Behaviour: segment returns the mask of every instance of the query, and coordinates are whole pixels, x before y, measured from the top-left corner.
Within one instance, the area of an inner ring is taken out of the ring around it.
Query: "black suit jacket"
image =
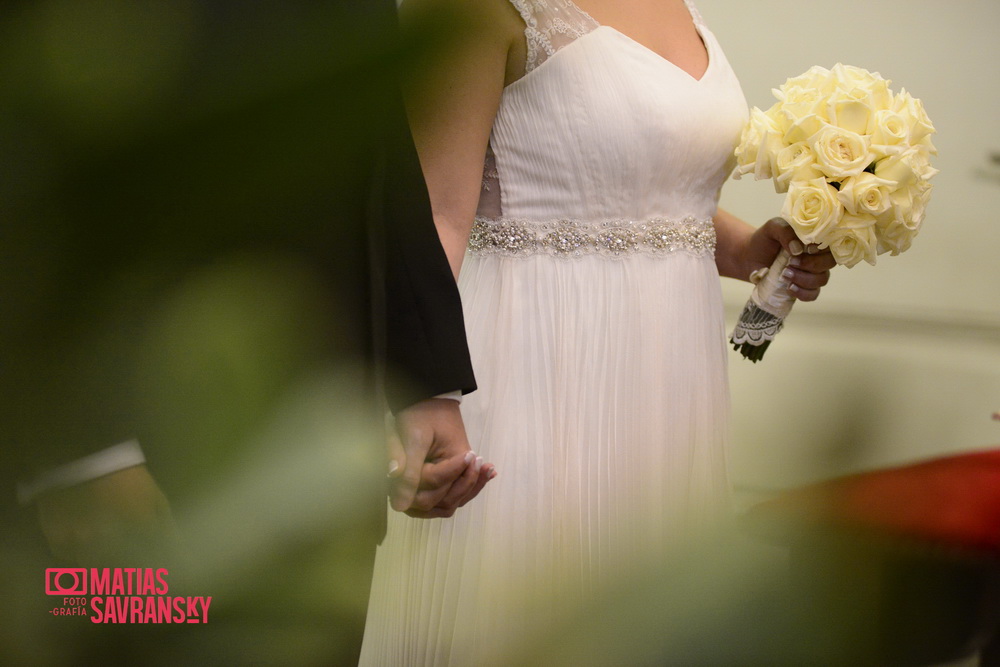
[[[377,193],[377,208],[384,222],[384,252],[375,254],[384,258],[385,280],[386,363],[389,371],[386,384],[386,394],[390,407],[396,411],[421,399],[457,390],[467,393],[476,389],[466,340],[460,300],[456,284],[429,213],[430,205],[412,140],[406,126],[394,123],[389,134],[389,150],[382,168],[381,192]]]
[[[0,228],[0,293],[7,312],[0,322],[3,357],[0,385],[5,470],[28,474],[138,435],[145,445],[168,450],[152,458],[180,460],[170,449],[222,447],[216,441],[169,442],[171,435],[190,441],[183,429],[149,435],[150,424],[169,422],[170,400],[163,400],[164,369],[148,361],[164,317],[180,318],[174,343],[198,358],[213,330],[172,312],[173,302],[219,270],[260,276],[233,287],[247,336],[257,335],[252,311],[258,307],[262,340],[281,332],[268,318],[287,317],[301,338],[260,347],[257,368],[278,364],[281,370],[259,380],[259,404],[233,408],[230,423],[211,437],[238,441],[254,426],[252,416],[296,376],[330,360],[363,359],[369,369],[382,364],[387,377],[359,376],[369,393],[381,382],[393,410],[446,391],[474,389],[458,293],[431,219],[428,198],[395,83],[399,67],[418,45],[399,42],[393,0],[324,3],[218,1],[200,3],[194,15],[149,36],[172,35],[177,42],[142,50],[142,40],[124,43],[149,59],[148,79],[113,70],[119,58],[91,63],[95,88],[59,88],[58,71],[46,71],[43,45],[25,43],[7,64],[9,71],[28,71],[5,91],[0,135],[4,223]],[[242,380],[221,381],[206,367],[203,379],[193,370],[176,389],[179,394],[204,384],[234,396],[232,403],[213,399],[212,410],[225,412],[238,402]],[[310,299],[283,313],[263,298],[267,283],[315,286]],[[4,32],[19,34],[33,15],[29,10],[5,16]],[[103,40],[75,44],[85,68],[88,50]],[[175,421],[199,419],[198,410],[187,406]],[[179,477],[191,476],[183,464],[166,465]]]

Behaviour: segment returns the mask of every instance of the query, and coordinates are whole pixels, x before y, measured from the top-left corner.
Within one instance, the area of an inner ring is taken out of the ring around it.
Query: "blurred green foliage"
[[[0,614],[0,661],[15,664],[84,664],[99,659],[124,664],[343,664],[357,651],[367,601],[368,573],[383,511],[383,445],[371,374],[369,242],[366,224],[372,169],[397,103],[396,77],[437,39],[438,21],[405,39],[394,32],[391,2],[43,0],[5,3],[0,10],[0,350],[0,482],[7,490],[1,516],[9,539],[0,550],[5,605]],[[84,566],[169,566],[177,589],[215,597],[212,623],[204,628],[110,628],[46,614],[42,570],[57,564],[35,539],[31,513],[10,503],[15,478],[138,435],[152,471],[170,499],[187,540],[185,557],[147,552],[142,561]]]

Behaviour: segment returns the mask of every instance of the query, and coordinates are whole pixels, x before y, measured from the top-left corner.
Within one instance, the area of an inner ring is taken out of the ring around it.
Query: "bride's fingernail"
[[[475,466],[475,471],[478,473],[483,465],[483,461],[482,457],[476,457]]]
[[[488,475],[488,479],[491,480],[497,477],[498,473],[498,472],[495,468],[493,469],[492,469]]]
[[[470,450],[465,456],[464,458],[464,462],[468,465],[469,464],[475,459],[476,455],[473,451]]]
[[[789,250],[792,255],[800,255],[806,250],[802,243],[798,240],[794,240],[789,243]]]
[[[388,469],[387,476],[392,476],[399,468],[399,464],[396,460],[392,460],[389,464]]]
[[[787,268],[781,273],[782,277],[789,279],[793,278],[795,274],[793,270],[789,268]]]

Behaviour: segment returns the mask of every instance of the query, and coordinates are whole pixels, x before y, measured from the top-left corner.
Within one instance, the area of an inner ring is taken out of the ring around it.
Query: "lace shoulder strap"
[[[581,10],[570,0],[510,0],[511,4],[517,9],[526,25],[525,32],[527,44],[526,73],[531,71],[562,48],[577,38],[592,31],[600,26],[590,16]]]
[[[694,4],[693,0],[684,0],[686,6],[695,24],[700,27],[707,27],[700,13]]]

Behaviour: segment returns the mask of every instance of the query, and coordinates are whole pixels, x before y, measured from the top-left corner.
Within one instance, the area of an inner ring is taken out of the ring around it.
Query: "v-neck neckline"
[[[715,59],[703,28],[695,18],[693,11],[688,2],[684,0],[684,6],[706,52],[708,63],[701,75],[697,77],[657,51],[611,25],[602,23],[596,20],[585,10],[580,7],[572,0],[564,0],[578,12],[592,22],[596,29],[603,28],[615,32],[627,41],[648,52],[685,75],[695,83],[700,83],[704,81],[712,67]]]

